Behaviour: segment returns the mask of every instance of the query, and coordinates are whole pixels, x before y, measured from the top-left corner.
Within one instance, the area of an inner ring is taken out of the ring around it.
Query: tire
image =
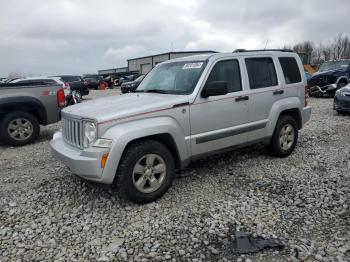
[[[271,141],[269,145],[269,150],[272,155],[283,158],[288,156],[292,153],[296,146],[298,138],[298,130],[297,123],[294,117],[287,115],[281,115],[278,120]]]
[[[172,183],[174,176],[174,160],[172,155],[166,146],[159,142],[152,140],[144,140],[129,145],[123,155],[118,168],[114,182],[119,196],[127,199],[133,202],[142,204],[151,202],[161,197],[168,190]],[[155,166],[164,171],[158,173],[152,171]],[[136,186],[140,183],[139,187]]]
[[[77,90],[76,89],[76,93],[78,102],[79,104],[82,100],[82,96],[83,97],[81,92]]]
[[[37,139],[40,133],[40,126],[38,121],[35,116],[29,113],[21,111],[16,111],[18,112],[13,112],[6,115],[0,124],[0,133],[2,136],[5,143],[15,146],[22,146],[31,143]]]

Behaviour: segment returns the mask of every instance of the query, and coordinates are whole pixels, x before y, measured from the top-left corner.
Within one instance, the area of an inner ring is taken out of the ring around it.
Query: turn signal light
[[[109,154],[107,152],[105,155],[104,153],[101,159],[101,168],[104,169],[107,161],[108,157]]]

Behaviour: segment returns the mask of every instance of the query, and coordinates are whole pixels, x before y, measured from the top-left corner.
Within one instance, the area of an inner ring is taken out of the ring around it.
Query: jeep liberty
[[[286,157],[292,153],[297,143],[298,132],[311,117],[311,109],[308,103],[308,92],[302,62],[297,54],[288,50],[258,50],[252,51],[238,50],[232,53],[220,53],[185,57],[167,61],[157,65],[144,79],[134,93],[94,100],[66,108],[62,112],[62,130],[56,133],[50,143],[55,155],[67,165],[73,173],[83,178],[106,184],[115,184],[118,192],[121,196],[138,203],[147,203],[161,197],[169,188],[175,175],[175,170],[181,170],[193,160],[209,154],[257,143],[265,143],[272,154],[278,157]]]

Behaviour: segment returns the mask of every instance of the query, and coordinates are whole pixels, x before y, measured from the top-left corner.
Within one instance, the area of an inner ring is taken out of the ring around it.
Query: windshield
[[[346,61],[332,61],[326,62],[321,65],[319,69],[319,72],[330,71],[330,70],[345,69],[348,67],[350,61],[348,60],[344,60]]]
[[[194,62],[175,62],[163,64],[157,66],[146,76],[137,89],[137,91],[146,92],[155,92],[173,94],[191,94],[205,66],[206,62],[202,61],[196,61]]]

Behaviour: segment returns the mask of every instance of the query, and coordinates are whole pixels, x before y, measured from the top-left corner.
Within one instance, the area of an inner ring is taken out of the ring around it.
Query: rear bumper
[[[302,123],[302,127],[309,121],[311,117],[311,113],[312,111],[310,106],[306,106],[308,107],[304,107],[301,112]]]
[[[51,149],[55,157],[62,161],[73,173],[85,179],[102,183],[110,184],[110,181],[105,181],[103,175],[102,177],[103,171],[101,167],[101,161],[102,157],[105,153],[109,153],[109,149],[103,148],[99,148],[93,147],[83,150],[73,147],[67,144],[64,140],[61,132],[56,132],[50,142]]]

